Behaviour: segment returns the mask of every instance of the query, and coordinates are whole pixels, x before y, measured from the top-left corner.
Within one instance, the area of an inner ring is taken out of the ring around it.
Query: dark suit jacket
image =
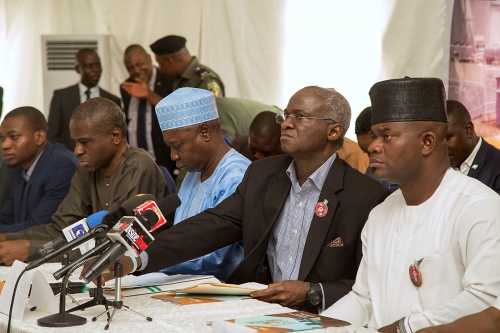
[[[152,272],[197,257],[243,239],[244,251],[244,259],[230,274],[226,282],[231,283],[257,282],[267,284],[272,282],[266,251],[270,237],[290,191],[291,183],[286,171],[292,161],[289,155],[280,155],[256,161],[250,165],[241,183],[234,194],[215,207],[186,220],[159,234],[147,250],[149,261],[145,271]],[[362,255],[360,234],[372,208],[380,203],[391,193],[388,189],[350,167],[346,162],[337,157],[328,174],[320,195],[320,201],[328,199],[328,214],[323,217],[314,216],[307,237],[298,278],[302,281],[322,283],[327,307],[349,292],[353,284]],[[327,247],[325,245],[340,236],[344,243],[344,247]]]
[[[69,123],[73,112],[80,104],[80,92],[77,84],[63,89],[55,90],[50,105],[50,111],[48,119],[48,126],[47,139],[53,143],[61,143],[69,149],[74,152],[75,144],[74,140],[70,137]],[[99,91],[100,97],[106,98],[114,102],[121,107],[121,103],[119,98],[100,88]]]
[[[10,188],[12,169],[8,167],[4,160],[0,157],[0,212],[10,193]]]
[[[67,194],[70,188],[71,180],[75,172],[78,161],[74,154],[61,144],[52,144],[48,142],[39,159],[27,184],[22,176],[23,169],[21,165],[13,169],[11,181],[11,193],[5,204],[0,212],[0,233],[22,231],[23,230],[35,225],[47,224],[53,222],[51,217]]]
[[[496,148],[488,143],[483,139],[480,147],[476,156],[471,166],[478,165],[475,169],[472,167],[467,175],[480,181],[495,191],[500,195],[500,150]]]
[[[165,166],[172,176],[175,169],[175,162],[170,159],[170,151],[163,141],[162,132],[159,125],[153,105],[152,114],[152,122],[151,135],[157,164],[160,165]],[[157,67],[156,72],[156,79],[154,87],[154,92],[164,98],[172,92],[171,83],[161,71]],[[124,109],[128,123],[130,119],[129,116],[129,109],[131,97],[120,85],[120,91],[124,105]],[[125,82],[134,82],[136,81],[129,77]]]

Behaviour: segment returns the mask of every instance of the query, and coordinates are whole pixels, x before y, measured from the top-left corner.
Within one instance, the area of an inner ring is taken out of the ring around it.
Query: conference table
[[[40,310],[30,311],[28,304],[23,321],[12,320],[11,333],[38,332],[84,333],[93,332],[118,332],[122,333],[129,332],[212,332],[212,327],[206,323],[211,322],[215,319],[228,319],[261,315],[290,312],[294,310],[275,304],[267,303],[252,299],[182,306],[152,298],[150,294],[137,296],[123,297],[123,303],[132,309],[152,318],[151,322],[130,312],[123,310],[117,310],[108,330],[103,330],[106,323],[105,315],[101,316],[93,323],[92,318],[104,311],[104,306],[96,306],[80,311],[73,312],[73,314],[87,318],[86,325],[63,328],[42,327],[37,325],[37,319],[51,314]],[[51,274],[60,268],[61,264],[46,264],[38,268],[49,283],[55,281]],[[6,332],[8,317],[0,312],[0,332]],[[6,280],[10,267],[3,266],[0,269],[0,281]],[[87,294],[74,294],[77,299],[90,298]],[[307,332],[330,332],[326,328]],[[74,306],[68,298],[66,303],[67,309]]]

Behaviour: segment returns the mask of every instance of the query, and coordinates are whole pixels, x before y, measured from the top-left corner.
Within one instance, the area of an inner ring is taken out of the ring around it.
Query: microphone
[[[122,217],[126,215],[133,215],[133,209],[147,200],[155,200],[154,196],[150,194],[139,194],[128,199],[122,203],[117,211],[107,214],[104,210],[93,214],[88,217],[77,222],[64,229],[62,235],[54,240],[45,244],[34,252],[29,255],[27,261],[28,263],[43,257],[52,252],[58,249],[65,244],[80,235],[99,224],[106,224],[110,228]],[[82,255],[95,245],[90,242],[87,244],[83,244],[80,248]]]
[[[86,221],[80,224],[78,222],[72,225],[67,227],[62,230],[63,234],[68,243],[88,232],[89,229],[97,225],[102,223],[104,216],[108,214],[108,211],[103,210],[93,214],[86,218]],[[80,251],[82,255],[95,246],[95,241],[92,239],[79,246]],[[76,251],[76,248],[72,249]]]
[[[167,216],[171,214],[176,211],[176,210],[181,204],[181,200],[177,194],[171,194],[166,197],[158,201],[158,208],[163,215]],[[161,224],[158,223],[154,225],[153,229],[150,231],[154,231],[168,222],[165,218],[165,222]]]
[[[125,216],[108,232],[107,236],[114,244],[109,247],[88,269],[82,276],[83,280],[87,282],[94,280],[97,276],[101,274],[103,270],[120,259],[120,257],[124,255],[136,257],[150,245],[154,241],[153,237],[137,217],[133,216]],[[151,209],[144,213],[148,214],[148,218],[144,219],[149,225],[154,226],[157,222],[159,218]]]
[[[57,271],[53,273],[53,277],[57,280],[58,280],[65,275],[76,266],[80,264],[83,261],[89,258],[94,255],[98,254],[106,250],[112,243],[112,241],[108,239],[104,240],[104,241],[88,251],[86,253],[76,260],[67,265],[63,266],[62,268]]]
[[[24,270],[27,271],[35,268],[71,250],[72,249],[77,247],[91,239],[96,238],[104,237],[109,229],[109,226],[104,224],[99,224],[91,229],[86,233],[79,237],[63,245],[56,250],[47,254],[44,256],[30,263]]]
[[[108,234],[108,239],[115,243],[86,271],[82,275],[83,281],[92,281],[105,270],[108,266],[113,264],[117,261],[124,255],[137,257],[139,253],[145,250],[155,239],[148,231],[153,231],[167,222],[162,214],[168,215],[173,212],[180,206],[181,202],[177,194],[172,194],[160,200],[157,204],[150,199],[152,202],[145,202],[139,206],[129,205],[122,205],[128,214],[137,214],[137,216],[124,216],[120,220],[112,229]]]
[[[39,258],[41,258],[54,251],[58,249],[62,246],[82,235],[92,228],[100,224],[107,212],[103,210],[95,213],[91,215],[86,218],[82,219],[63,229],[63,234],[57,238],[43,245],[34,252],[28,256],[27,262],[31,262]],[[82,254],[84,253],[81,248]]]

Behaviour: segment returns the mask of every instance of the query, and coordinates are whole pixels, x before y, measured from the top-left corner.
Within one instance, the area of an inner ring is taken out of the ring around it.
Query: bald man
[[[458,101],[452,100],[447,100],[447,111],[449,122],[447,137],[448,155],[452,167],[464,174],[480,181],[500,194],[500,150],[487,143],[483,138],[479,137],[476,133],[469,113],[463,104]]]
[[[163,141],[161,128],[160,129],[154,108],[161,99],[172,92],[171,83],[159,69],[153,66],[151,56],[147,53],[143,47],[137,44],[132,44],[125,49],[124,56],[124,64],[130,76],[120,87],[120,91],[124,105],[124,110],[127,120],[127,136],[130,145],[139,147],[145,149],[156,161],[158,165],[165,166],[172,176],[175,174],[175,162],[170,159],[170,151]]]

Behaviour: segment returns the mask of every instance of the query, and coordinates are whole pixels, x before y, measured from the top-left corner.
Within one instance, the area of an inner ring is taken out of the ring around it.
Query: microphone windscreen
[[[108,214],[108,212],[104,210],[97,212],[87,217],[86,221],[89,228],[92,228],[96,226],[97,225],[101,224],[104,217],[104,216]]]
[[[127,212],[121,206],[117,211],[111,212],[104,216],[101,222],[103,224],[108,225],[111,229],[122,217],[127,216]]]
[[[157,202],[158,207],[163,215],[166,216],[170,214],[176,210],[181,204],[181,202],[177,194],[171,194]]]
[[[138,194],[128,199],[124,202],[122,203],[120,207],[124,209],[126,213],[127,216],[133,216],[134,214],[134,209],[146,201],[150,200],[155,201],[156,201],[156,197],[154,195],[150,194]]]

